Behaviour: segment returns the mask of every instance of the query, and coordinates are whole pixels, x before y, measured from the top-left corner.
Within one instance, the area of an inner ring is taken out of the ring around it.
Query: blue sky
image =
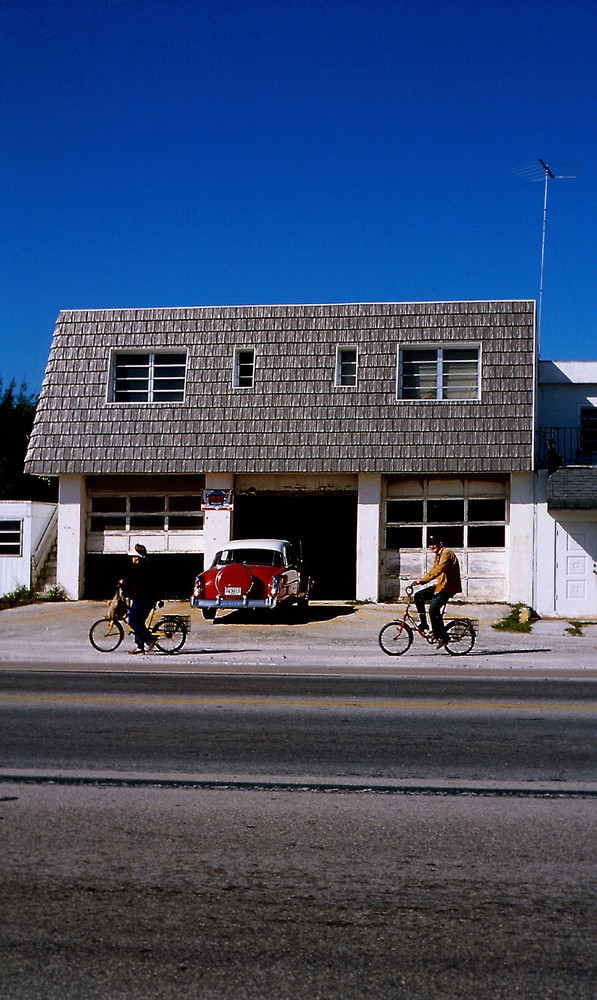
[[[596,162],[597,4],[576,0],[179,0],[0,0],[0,150],[2,374],[39,390],[59,309],[227,304],[539,298],[544,186],[539,156],[557,173],[576,174],[576,179],[553,179],[548,188],[541,356],[554,359],[597,359],[596,317],[597,235]],[[537,182],[516,172],[532,163]]]

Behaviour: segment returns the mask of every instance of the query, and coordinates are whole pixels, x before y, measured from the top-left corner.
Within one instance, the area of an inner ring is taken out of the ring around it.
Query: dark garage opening
[[[183,554],[157,553],[152,555],[150,551],[149,558],[162,598],[188,600],[192,592],[195,577],[203,568],[203,554]],[[131,556],[124,554],[98,554],[92,553],[86,555],[85,566],[85,580],[84,597],[93,600],[107,600],[115,593],[118,580],[125,576],[131,563]]]
[[[286,538],[294,544],[301,542],[303,555],[313,581],[311,596],[316,600],[354,599],[356,594],[357,499],[355,494],[342,493],[311,496],[277,494],[236,495],[235,499],[233,538]]]

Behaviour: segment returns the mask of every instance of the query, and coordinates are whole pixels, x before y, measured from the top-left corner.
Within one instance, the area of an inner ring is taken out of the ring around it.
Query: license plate
[[[225,596],[233,597],[242,595],[241,587],[226,586],[224,592]]]

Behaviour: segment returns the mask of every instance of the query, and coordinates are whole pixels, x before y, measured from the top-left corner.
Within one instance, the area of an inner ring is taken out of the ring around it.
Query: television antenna
[[[541,336],[544,268],[547,207],[548,185],[549,179],[576,179],[577,173],[568,172],[576,169],[569,165],[553,164],[553,171],[547,163],[542,158],[538,158],[539,167],[533,162],[514,171],[517,175],[533,182],[544,180],[544,196],[540,279],[537,334],[537,344],[539,349]],[[559,170],[566,172],[554,173],[554,170]]]

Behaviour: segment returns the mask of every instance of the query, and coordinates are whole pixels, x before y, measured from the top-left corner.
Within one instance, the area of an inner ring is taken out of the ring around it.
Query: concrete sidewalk
[[[190,615],[192,624],[187,642],[180,652],[171,656],[155,652],[140,658],[127,655],[133,644],[130,635],[116,652],[104,655],[91,647],[87,635],[93,622],[107,613],[105,602],[80,601],[64,603],[31,605],[0,612],[0,669],[39,669],[190,672],[282,670],[302,673],[371,670],[401,674],[433,670],[477,670],[501,672],[520,668],[534,672],[553,669],[582,674],[597,670],[597,622],[582,627],[582,635],[570,635],[568,621],[544,620],[534,623],[531,633],[503,633],[490,627],[510,610],[504,605],[450,605],[447,617],[468,616],[479,622],[475,649],[467,657],[453,657],[430,646],[417,636],[411,648],[403,657],[388,657],[379,647],[377,637],[382,625],[400,615],[402,604],[352,605],[348,603],[316,602],[310,606],[308,621],[295,620],[292,608],[283,620],[245,612],[228,613],[209,623],[185,602],[167,602],[162,612]]]

